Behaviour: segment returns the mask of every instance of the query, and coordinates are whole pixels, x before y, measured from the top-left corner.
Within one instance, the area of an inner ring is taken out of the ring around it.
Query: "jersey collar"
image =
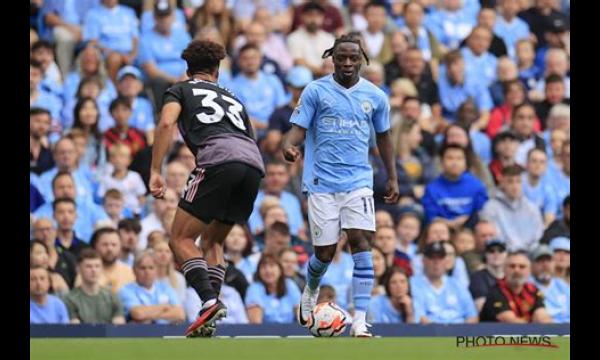
[[[357,89],[360,84],[362,84],[363,80],[363,78],[359,76],[359,81],[351,87],[350,88],[346,88],[340,84],[333,78],[333,74],[329,75],[329,81],[334,84],[335,87],[344,92],[351,92]]]

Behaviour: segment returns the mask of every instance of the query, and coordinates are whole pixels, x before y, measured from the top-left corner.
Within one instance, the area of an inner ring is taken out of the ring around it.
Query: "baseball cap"
[[[504,242],[499,239],[489,239],[485,244],[485,250],[486,252],[492,248],[494,247],[498,247],[502,248],[503,251],[506,250],[506,246],[505,242]]]
[[[140,70],[133,66],[129,65],[127,65],[119,70],[117,74],[117,81],[121,81],[126,75],[131,75],[137,78],[137,79],[141,79],[142,75]]]
[[[438,241],[436,241],[425,246],[423,253],[425,257],[429,257],[427,258],[433,257],[437,255],[438,256],[445,257],[447,254],[444,246],[442,242]]]
[[[549,246],[545,244],[540,244],[542,245],[538,245],[530,254],[531,261],[535,261],[541,257],[545,256],[552,257],[553,253]]]
[[[565,251],[570,252],[570,239],[566,237],[554,237],[550,242],[550,248],[553,252],[557,250],[561,250]]]
[[[295,88],[302,88],[304,87],[313,80],[312,72],[307,68],[303,66],[295,66],[291,69],[290,69],[285,79],[286,83]]]
[[[158,0],[155,2],[154,9],[154,15],[161,17],[167,16],[171,14],[173,10],[168,0]]]

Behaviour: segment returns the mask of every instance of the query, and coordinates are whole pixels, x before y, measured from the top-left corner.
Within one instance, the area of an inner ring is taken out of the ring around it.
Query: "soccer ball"
[[[317,305],[313,310],[311,316],[311,323],[309,327],[309,330],[314,337],[333,337],[341,335],[344,331],[346,327],[346,313],[337,305],[331,302],[324,302]]]

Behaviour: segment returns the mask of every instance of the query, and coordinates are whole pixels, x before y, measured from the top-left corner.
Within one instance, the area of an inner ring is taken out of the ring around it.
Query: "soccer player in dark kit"
[[[210,336],[214,334],[216,321],[226,316],[227,310],[218,297],[225,273],[223,254],[223,242],[234,224],[244,224],[250,216],[264,170],[263,162],[254,137],[254,132],[244,106],[230,91],[219,86],[217,82],[220,61],[225,57],[225,50],[221,45],[208,41],[192,41],[182,53],[182,57],[187,63],[188,80],[176,83],[165,92],[160,121],[157,127],[151,166],[150,191],[155,198],[163,197],[167,188],[161,173],[161,164],[172,140],[176,125],[185,141],[196,157],[196,168],[191,174],[180,200],[173,224],[169,243],[178,266],[191,286],[195,289],[203,303],[197,318],[186,330],[187,337]],[[195,241],[201,235],[200,247],[196,246]]]

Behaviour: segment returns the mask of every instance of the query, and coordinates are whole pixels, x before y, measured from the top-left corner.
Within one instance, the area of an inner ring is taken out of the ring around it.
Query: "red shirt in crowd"
[[[111,128],[104,133],[104,143],[108,151],[114,144],[121,143],[129,147],[131,151],[132,157],[139,151],[146,147],[146,138],[144,133],[139,130],[135,128],[130,127],[126,129],[121,129],[115,126]]]
[[[486,133],[491,140],[500,132],[505,128],[509,128],[511,121],[511,114],[512,108],[506,104],[493,108],[490,114],[490,118],[486,129]],[[537,133],[541,131],[541,123],[538,117],[536,116],[534,127],[534,131]]]

